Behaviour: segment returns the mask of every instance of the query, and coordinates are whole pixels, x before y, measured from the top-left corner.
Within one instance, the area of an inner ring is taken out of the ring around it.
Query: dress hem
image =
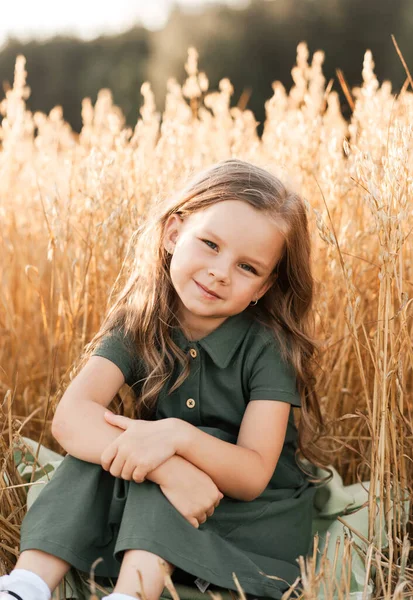
[[[235,583],[231,578],[213,571],[205,565],[201,565],[185,556],[179,554],[174,550],[156,541],[143,538],[129,538],[125,537],[117,541],[114,557],[117,561],[116,555],[122,552],[133,549],[142,549],[156,554],[180,569],[194,576],[205,580],[212,584],[222,588],[237,591]],[[97,559],[87,560],[75,553],[70,549],[53,541],[37,537],[32,541],[26,537],[20,548],[20,552],[32,549],[40,550],[53,555],[69,563],[71,567],[90,574],[91,564]],[[258,582],[248,577],[239,576],[235,573],[241,587],[245,593],[252,594],[274,600],[280,600],[286,589],[282,590],[274,583]],[[119,572],[115,573],[105,573],[104,577],[111,578],[118,578]],[[135,548],[138,542],[140,548]],[[119,561],[119,571],[121,565]]]
[[[86,573],[90,573],[91,566],[95,560],[88,560],[78,555],[68,548],[59,544],[54,541],[36,537],[31,542],[29,538],[25,538],[25,542],[20,545],[20,553],[27,550],[37,549],[53,555],[69,563],[71,567],[77,569]],[[116,578],[119,576],[119,572],[115,574],[112,573],[104,576],[110,578]]]
[[[115,557],[119,553],[127,550],[134,549],[133,545],[139,544],[139,549],[145,550],[158,555],[182,570],[194,576],[205,580],[210,583],[225,589],[229,589],[236,592],[237,590],[234,580],[230,576],[226,576],[221,573],[217,573],[208,568],[205,564],[200,564],[192,560],[188,557],[178,553],[167,546],[155,540],[148,540],[144,538],[135,536],[132,538],[125,537],[117,540],[115,553]],[[234,572],[244,592],[263,597],[269,597],[274,600],[280,600],[283,594],[290,584],[285,583],[286,587],[282,589],[272,580],[259,582],[255,579],[247,577],[243,577]]]

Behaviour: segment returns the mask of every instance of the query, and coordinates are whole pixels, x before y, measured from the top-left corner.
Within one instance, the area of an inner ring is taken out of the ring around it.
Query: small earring
[[[249,306],[253,306],[257,305],[258,300],[254,301],[256,302],[250,302]]]

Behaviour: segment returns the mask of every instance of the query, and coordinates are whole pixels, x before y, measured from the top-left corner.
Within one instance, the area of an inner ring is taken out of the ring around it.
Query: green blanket
[[[354,534],[354,530],[367,538],[368,518],[367,506],[362,506],[368,499],[369,482],[344,486],[341,477],[333,467],[334,479],[316,491],[313,524],[313,534],[319,533],[319,550],[316,570],[320,568],[320,558],[326,543],[326,537],[329,537],[327,557],[333,563],[337,538],[341,538],[340,549],[337,565],[336,577],[340,580],[342,550],[345,534],[354,536],[354,541],[366,551],[365,543]],[[48,482],[64,457],[49,449],[28,438],[23,438],[27,448],[14,447],[14,461],[23,480],[29,483],[34,469],[35,473],[33,481],[28,490],[27,507],[30,508],[44,485]],[[53,598],[75,598],[79,600],[89,600],[90,586],[88,582],[89,576],[72,568],[54,593]],[[366,575],[365,565],[356,550],[352,548],[352,560],[351,591],[349,598],[356,600],[362,599]],[[196,588],[177,583],[175,587],[180,600],[204,600],[207,596]],[[113,582],[105,578],[95,577],[96,589],[95,593],[99,599],[113,591]],[[232,597],[229,591],[223,589],[219,591],[223,600],[229,600],[238,596],[234,593]],[[370,579],[367,586],[365,600],[372,598],[372,583]],[[160,600],[170,600],[172,597],[166,586]],[[386,542],[386,532],[382,531],[383,547]],[[318,598],[323,599],[323,594],[321,589]],[[37,466],[34,458],[38,451]],[[336,518],[340,516],[346,525]]]

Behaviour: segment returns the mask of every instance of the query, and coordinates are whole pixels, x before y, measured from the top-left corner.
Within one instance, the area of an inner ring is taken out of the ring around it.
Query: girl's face
[[[240,313],[252,302],[262,297],[276,279],[271,274],[282,254],[284,238],[276,225],[266,214],[255,209],[247,203],[239,200],[231,200],[216,203],[183,219],[177,213],[170,216],[165,226],[164,248],[172,254],[170,269],[171,280],[179,298],[178,317],[192,339],[198,339],[213,331],[230,316]],[[210,294],[202,288],[206,288],[215,295]]]

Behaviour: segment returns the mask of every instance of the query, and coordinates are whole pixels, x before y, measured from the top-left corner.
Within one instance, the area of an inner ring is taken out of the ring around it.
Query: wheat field
[[[24,434],[61,453],[49,430],[54,410],[72,376],[75,361],[102,321],[111,296],[122,284],[132,255],[128,241],[153,202],[175,191],[193,170],[233,155],[269,169],[303,195],[308,210],[313,243],[313,272],[317,283],[316,304],[317,337],[322,344],[322,359],[318,374],[317,387],[329,433],[325,440],[334,466],[347,484],[370,480],[368,536],[363,546],[357,532],[346,541],[341,580],[331,579],[331,564],[326,560],[320,573],[316,575],[313,556],[301,561],[305,598],[316,599],[322,585],[330,597],[348,598],[349,545],[358,546],[375,587],[375,598],[413,598],[412,514],[406,516],[403,501],[412,496],[413,420],[413,370],[412,325],[413,263],[412,240],[413,210],[413,82],[407,69],[406,83],[398,94],[393,93],[390,81],[377,82],[371,51],[364,54],[361,87],[349,90],[340,71],[337,81],[326,81],[322,70],[324,54],[319,50],[311,57],[304,41],[297,46],[297,61],[292,70],[293,86],[288,92],[280,82],[273,82],[273,95],[266,103],[263,136],[258,137],[255,115],[241,105],[231,107],[234,91],[229,79],[221,80],[218,91],[210,91],[207,75],[199,71],[197,50],[189,48],[184,85],[169,79],[164,113],[158,113],[149,82],[141,86],[143,101],[135,127],[127,127],[121,110],[113,104],[111,90],[101,89],[94,105],[88,97],[83,100],[81,134],[74,133],[57,105],[48,115],[27,109],[26,60],[22,55],[16,58],[14,83],[0,104],[0,297],[0,472],[0,575],[11,570],[18,556],[19,527],[24,514],[26,489],[14,466],[12,448]],[[343,118],[336,87],[341,84],[352,112],[349,122]],[[387,542],[378,535],[377,524],[385,529]],[[5,485],[5,472],[13,485]]]

